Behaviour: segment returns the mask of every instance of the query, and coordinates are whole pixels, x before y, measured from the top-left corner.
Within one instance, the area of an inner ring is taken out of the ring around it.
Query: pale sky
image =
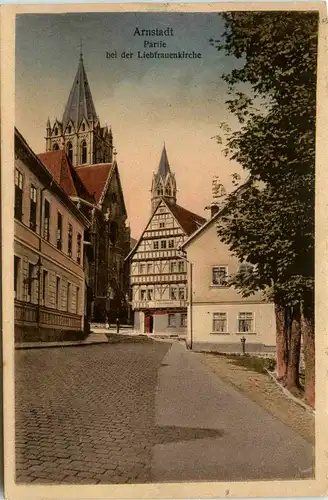
[[[205,217],[209,215],[203,208],[212,201],[211,186],[213,175],[218,176],[227,189],[231,189],[231,173],[241,173],[240,167],[226,159],[213,136],[219,133],[219,124],[224,121],[235,127],[236,123],[224,103],[227,98],[227,88],[221,77],[222,73],[230,71],[236,61],[215,50],[209,43],[210,37],[219,38],[224,27],[219,14],[157,13],[92,13],[88,14],[69,14],[21,15],[17,17],[16,32],[16,126],[36,153],[44,152],[46,124],[49,115],[51,122],[57,117],[61,120],[78,64],[80,39],[83,44],[84,62],[96,110],[102,125],[111,125],[117,154],[117,160],[133,238],[138,238],[147,223],[150,213],[150,191],[153,172],[157,169],[164,141],[165,142],[171,169],[175,173],[178,190],[178,204]],[[200,52],[202,59],[129,59],[106,59],[106,52],[130,50],[136,54],[138,50],[143,51],[144,40],[165,41],[168,46],[158,51],[176,52],[180,50]],[[172,28],[174,36],[149,38],[133,35],[137,26],[141,29]]]

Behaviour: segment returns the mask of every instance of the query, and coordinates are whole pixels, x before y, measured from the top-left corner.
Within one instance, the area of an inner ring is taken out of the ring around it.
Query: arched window
[[[83,141],[81,145],[81,164],[83,164],[87,163],[87,146],[85,141]]]
[[[68,133],[71,134],[72,130],[71,124],[68,128]]]
[[[53,151],[55,151],[59,150],[59,147],[57,143],[56,142],[53,146]]]
[[[110,241],[114,246],[117,240],[118,234],[118,226],[116,222],[114,220],[110,225]]]
[[[59,128],[55,127],[54,132],[55,135],[58,135],[58,129]]]
[[[83,122],[82,127],[82,131],[85,131],[85,125]]]
[[[67,147],[67,155],[71,163],[73,162],[73,146],[71,142],[68,142]]]

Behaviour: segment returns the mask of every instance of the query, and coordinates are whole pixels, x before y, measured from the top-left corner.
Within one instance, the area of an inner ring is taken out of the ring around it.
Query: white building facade
[[[265,302],[260,292],[246,298],[242,297],[238,290],[226,284],[226,278],[237,272],[241,264],[230,252],[228,246],[221,241],[217,234],[216,222],[221,213],[218,213],[200,229],[184,242],[182,248],[187,260],[189,293],[190,299],[188,303],[188,320],[187,343],[194,350],[209,350],[225,352],[242,352],[242,339],[245,339],[245,352],[270,352],[275,350],[275,343],[276,328],[274,304]]]

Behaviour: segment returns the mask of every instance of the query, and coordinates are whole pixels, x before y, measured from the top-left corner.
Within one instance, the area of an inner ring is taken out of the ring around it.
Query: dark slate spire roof
[[[76,127],[78,127],[84,117],[89,120],[97,121],[97,116],[90,89],[86,73],[83,62],[83,56],[81,52],[77,71],[65,109],[63,117],[63,128],[65,129],[70,119],[71,119]]]
[[[156,175],[162,177],[162,179],[166,179],[167,174],[170,173],[171,173],[166,150],[165,146],[165,142],[164,144],[159,165]]]

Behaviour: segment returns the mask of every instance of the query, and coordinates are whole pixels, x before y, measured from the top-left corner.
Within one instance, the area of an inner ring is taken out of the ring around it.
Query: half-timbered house
[[[185,261],[179,257],[178,249],[189,236],[205,223],[205,219],[176,204],[176,183],[168,162],[166,150],[164,146],[158,170],[153,177],[151,203],[152,213],[144,231],[134,248],[127,257],[130,263],[130,280],[132,299],[132,306],[134,313],[134,328],[138,332],[171,335],[185,335],[187,326],[187,282]]]

